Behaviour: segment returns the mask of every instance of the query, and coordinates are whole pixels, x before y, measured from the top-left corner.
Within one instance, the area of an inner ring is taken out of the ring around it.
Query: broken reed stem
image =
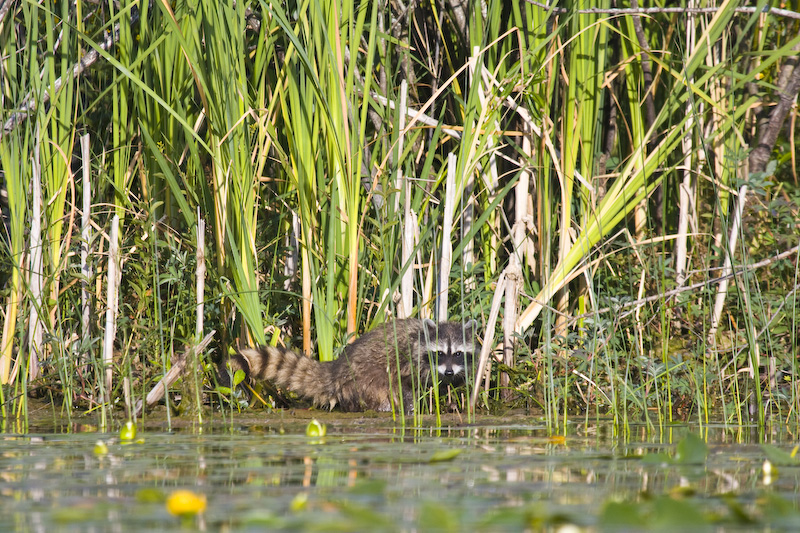
[[[197,304],[196,315],[196,327],[195,338],[200,339],[202,335],[204,327],[204,323],[203,319],[204,313],[204,292],[206,271],[204,238],[205,232],[205,222],[200,216],[200,209],[198,205],[197,212],[197,218],[198,222],[197,227],[196,272],[196,300]]]
[[[212,330],[195,346],[187,349],[183,354],[176,355],[170,369],[164,376],[150,391],[146,396],[145,403],[138,399],[134,412],[134,419],[141,416],[145,406],[151,407],[161,400],[164,396],[167,390],[183,373],[188,361],[194,361],[200,353],[204,352],[216,334],[216,330]]]
[[[82,205],[81,228],[80,269],[82,277],[81,284],[81,335],[83,352],[81,356],[80,366],[85,365],[90,361],[90,318],[91,314],[89,282],[92,276],[92,269],[89,259],[89,251],[92,234],[91,223],[91,186],[90,155],[90,137],[88,133],[80,137],[82,165],[82,180],[83,184]]]
[[[113,346],[116,333],[118,286],[121,277],[119,273],[119,246],[118,242],[119,224],[119,216],[114,214],[109,239],[109,249],[107,273],[107,303],[102,361],[105,372],[105,387],[103,398],[104,404],[110,404],[113,373],[112,365],[113,357]]]
[[[439,323],[446,321],[448,316],[448,300],[449,278],[452,262],[452,234],[456,186],[455,182],[457,166],[456,154],[450,153],[448,157],[448,165],[445,189],[445,196],[441,253],[437,301],[437,315]]]
[[[398,144],[398,159],[396,163],[398,168],[397,185],[398,190],[402,192],[403,202],[403,219],[401,249],[401,264],[405,269],[401,275],[401,287],[400,291],[401,297],[398,313],[399,318],[410,318],[413,308],[413,266],[410,262],[414,249],[414,241],[413,237],[417,222],[416,217],[411,208],[411,187],[410,182],[404,174],[399,160],[403,152],[406,117],[407,95],[408,89],[407,80],[403,80],[401,84],[398,124],[399,133]],[[395,211],[399,211],[399,194]]]
[[[197,232],[196,269],[196,291],[197,311],[195,339],[199,340],[202,335],[204,327],[203,321],[205,276],[206,272],[204,239],[205,229],[205,222],[200,216],[200,209],[198,205],[197,212]],[[192,350],[190,355],[191,361],[191,365],[195,370],[191,377],[192,383],[191,392],[195,394],[193,400],[198,422],[202,424],[201,396],[200,398],[201,385],[198,378],[199,359],[197,350]]]
[[[285,237],[285,245],[288,251],[285,261],[284,268],[285,279],[283,283],[283,290],[290,291],[297,274],[299,259],[299,236],[301,232],[300,221],[296,211],[290,208],[291,221],[290,222],[290,228]]]
[[[505,290],[506,270],[502,270],[496,285],[488,319],[486,324],[478,367],[477,365],[475,375],[470,402],[470,409],[473,413],[474,411],[481,382],[485,374],[487,380],[486,388],[488,392],[488,381],[491,369],[489,363],[494,341],[494,334],[499,314],[500,307]]]
[[[745,203],[748,190],[748,185],[743,185],[740,189],[736,201],[733,220],[729,236],[728,246],[723,249],[724,253],[724,263],[721,277],[723,278],[718,287],[711,319],[711,323],[708,335],[708,341],[715,346],[716,338],[716,333],[721,319],[730,278],[728,277],[733,273],[732,260],[732,256],[735,252],[742,216],[743,208]]]
[[[39,370],[39,357],[42,346],[42,324],[40,313],[44,311],[42,295],[43,279],[43,260],[42,253],[43,249],[42,232],[42,199],[40,153],[40,129],[36,127],[36,139],[32,157],[32,205],[30,239],[29,270],[30,314],[28,348],[29,354],[29,364],[27,369],[22,369],[23,375],[27,374],[29,381],[37,378]]]

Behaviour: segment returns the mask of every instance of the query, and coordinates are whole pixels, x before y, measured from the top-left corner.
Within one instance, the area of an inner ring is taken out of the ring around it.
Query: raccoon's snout
[[[464,371],[464,367],[460,365],[454,364],[441,364],[437,366],[438,373],[448,382],[454,382],[456,377],[460,375]]]

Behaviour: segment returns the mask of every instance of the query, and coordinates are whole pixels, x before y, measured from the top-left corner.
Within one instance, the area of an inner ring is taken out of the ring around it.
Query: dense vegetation
[[[210,347],[219,355],[238,343],[281,343],[332,359],[347,340],[394,315],[480,321],[496,363],[476,399],[482,408],[540,408],[555,427],[577,413],[662,423],[677,418],[738,420],[769,416],[797,420],[800,397],[797,236],[800,232],[796,145],[800,34],[798,13],[730,2],[706,10],[620,3],[563,2],[551,9],[534,2],[220,2],[209,0],[33,3],[2,0],[0,6],[1,171],[8,196],[3,209],[1,393],[3,416],[25,416],[27,395],[42,395],[69,410],[99,408],[104,420],[119,405],[131,412],[183,353],[213,331]],[[208,352],[197,361],[190,356],[179,397],[200,404],[214,386]]]

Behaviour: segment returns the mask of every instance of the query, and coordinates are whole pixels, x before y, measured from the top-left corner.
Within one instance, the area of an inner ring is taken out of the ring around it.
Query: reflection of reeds
[[[621,424],[629,410],[655,414],[656,424],[670,421],[679,398],[697,405],[705,415],[718,403],[727,418],[743,418],[752,404],[762,414],[770,398],[796,399],[797,388],[781,389],[780,370],[795,378],[794,343],[794,302],[775,304],[746,278],[736,299],[722,280],[713,312],[700,297],[677,301],[666,294],[672,285],[694,287],[717,264],[753,263],[735,243],[746,243],[765,256],[776,243],[746,237],[747,196],[779,197],[765,160],[750,177],[745,158],[755,136],[772,149],[783,121],[766,100],[797,93],[785,64],[800,41],[787,22],[764,15],[736,14],[728,3],[712,14],[682,15],[585,12],[570,2],[551,12],[529,3],[478,4],[466,19],[439,5],[415,5],[400,13],[379,4],[180,1],[174,4],[130,2],[109,5],[110,17],[91,4],[57,1],[51,9],[15,2],[0,23],[2,90],[0,165],[8,195],[7,250],[0,371],[3,398],[43,385],[82,405],[111,407],[129,383],[132,395],[141,395],[169,371],[175,348],[217,329],[223,355],[229,343],[302,343],[303,349],[329,361],[351,339],[390,316],[485,320],[485,363],[496,346],[494,324],[503,315],[502,370],[471,391],[473,406],[523,397],[544,408],[548,421],[558,425],[572,407],[611,412]],[[783,243],[797,228],[765,223],[760,232]],[[601,311],[614,298],[636,298],[619,317]],[[753,118],[762,107],[778,125],[770,137]],[[771,278],[770,283],[793,296],[792,284]],[[209,242],[204,253],[201,220],[208,220]],[[791,200],[769,212],[798,208]],[[735,36],[737,49],[719,52]],[[681,183],[680,203],[669,201]],[[71,224],[81,210],[81,232]],[[84,174],[72,175],[80,158]],[[653,309],[653,294],[665,295]]]

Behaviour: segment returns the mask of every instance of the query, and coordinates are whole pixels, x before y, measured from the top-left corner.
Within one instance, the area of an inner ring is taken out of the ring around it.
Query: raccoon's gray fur
[[[242,349],[230,359],[231,372],[241,368],[252,379],[265,380],[313,400],[316,405],[333,409],[337,406],[344,411],[361,411],[366,410],[387,411],[400,408],[400,394],[402,394],[404,409],[409,410],[413,404],[415,391],[425,390],[436,383],[458,385],[464,383],[472,365],[476,349],[475,340],[477,321],[471,320],[465,325],[449,322],[437,324],[430,320],[407,319],[388,322],[367,333],[348,346],[335,361],[321,362],[287,349],[268,346]],[[432,376],[432,367],[436,369],[437,379]]]

